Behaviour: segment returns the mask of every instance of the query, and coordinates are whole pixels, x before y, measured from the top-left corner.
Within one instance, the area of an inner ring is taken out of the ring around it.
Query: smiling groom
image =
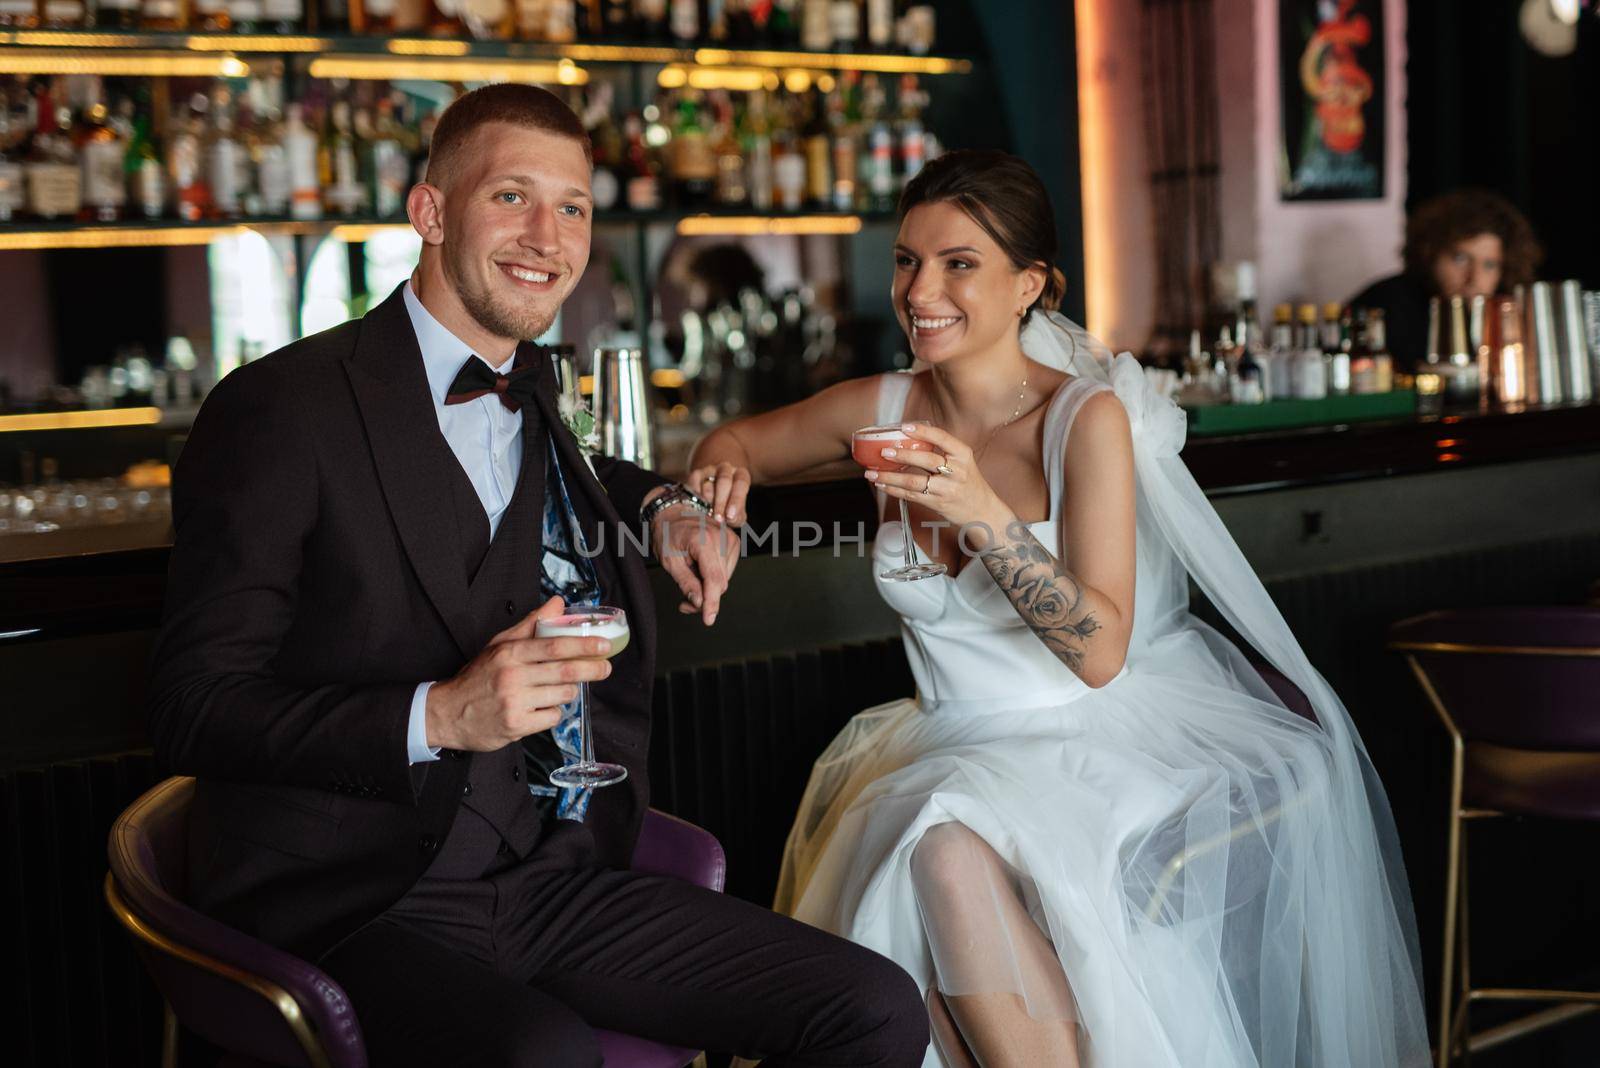
[[[530,86],[496,85],[464,95],[439,119],[426,181],[409,191],[408,213],[424,244],[415,275],[366,316],[296,343],[226,376],[201,410],[174,477],[175,527],[165,618],[153,665],[151,727],[158,757],[174,772],[197,776],[188,850],[190,900],[218,919],[319,964],[348,992],[373,1065],[599,1065],[595,1028],[768,1059],[769,1066],[920,1064],[928,1037],[920,993],[898,967],[872,952],[740,900],[627,869],[648,800],[646,774],[656,617],[636,542],[598,535],[602,525],[648,524],[652,546],[708,625],[735,561],[690,494],[628,463],[596,457],[592,474],[560,416],[549,360],[526,340],[545,333],[587,263],[591,239],[590,144],[579,121],[555,95]],[[549,769],[571,758],[550,737],[579,680],[591,680],[596,758],[626,765],[627,781],[591,795],[548,788]],[[606,639],[534,637],[534,622],[574,600],[621,606],[632,620],[633,641],[609,662]],[[590,561],[570,549],[582,543],[613,547]]]

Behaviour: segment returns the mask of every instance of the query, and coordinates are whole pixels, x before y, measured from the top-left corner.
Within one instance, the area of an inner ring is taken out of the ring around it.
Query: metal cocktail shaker
[[[646,370],[642,350],[635,348],[597,348],[594,353],[594,398],[601,452],[607,456],[630,461],[648,469],[653,465],[653,442],[645,384]]]
[[[1583,295],[1580,283],[1576,280],[1562,281],[1557,292],[1557,344],[1562,366],[1562,378],[1565,400],[1577,402],[1587,402],[1592,398],[1593,390],[1590,360],[1583,317]]]
[[[1529,399],[1544,403],[1560,403],[1564,398],[1561,359],[1556,339],[1556,328],[1551,288],[1549,282],[1534,282],[1528,287],[1524,309],[1525,325],[1524,332],[1525,346],[1529,352],[1529,363],[1533,388]]]

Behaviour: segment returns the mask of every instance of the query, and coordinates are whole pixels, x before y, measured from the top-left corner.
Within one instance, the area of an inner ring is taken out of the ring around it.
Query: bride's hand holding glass
[[[987,527],[992,531],[1002,530],[1011,518],[1009,511],[979,470],[971,447],[948,431],[928,423],[907,423],[902,428],[906,435],[931,446],[928,450],[884,450],[884,457],[903,466],[900,471],[868,470],[864,476],[898,499],[919,504],[959,528],[972,526]]]

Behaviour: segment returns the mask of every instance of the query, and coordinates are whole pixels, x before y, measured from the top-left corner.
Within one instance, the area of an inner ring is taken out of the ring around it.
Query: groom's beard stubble
[[[496,337],[532,340],[543,335],[553,323],[561,301],[547,313],[536,308],[520,306],[472,283],[453,258],[444,259],[444,267],[447,278],[458,294],[463,306],[479,325]]]

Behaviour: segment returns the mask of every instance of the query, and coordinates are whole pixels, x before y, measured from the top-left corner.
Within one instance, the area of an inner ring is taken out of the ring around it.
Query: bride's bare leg
[[[944,996],[943,1000],[972,1058],[984,1068],[1079,1066],[1075,1004],[1053,945],[1029,916],[1017,886],[1000,858],[982,839],[960,823],[938,824],[925,833],[912,856],[912,878],[942,988],[984,992]],[[930,1016],[937,1036],[939,1021],[930,999]],[[950,1065],[961,1063],[946,1053]]]
[[[946,1068],[979,1068],[978,1063],[966,1045],[943,996],[937,989],[930,989],[927,1000],[932,1041]]]

